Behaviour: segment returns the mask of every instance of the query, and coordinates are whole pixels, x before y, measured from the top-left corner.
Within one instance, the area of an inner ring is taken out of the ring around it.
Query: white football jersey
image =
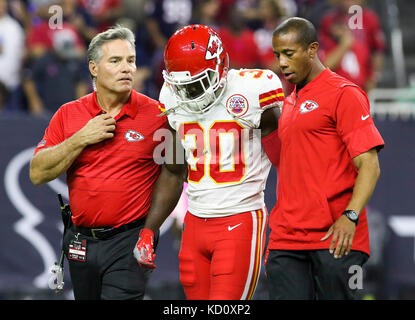
[[[188,166],[188,210],[193,214],[202,218],[226,216],[248,211],[264,208],[264,190],[271,165],[270,161],[262,147],[259,127],[262,112],[268,108],[281,106],[284,98],[281,82],[276,74],[269,70],[253,69],[242,69],[228,71],[226,88],[219,101],[208,111],[200,114],[189,113],[180,108],[173,109],[168,115],[168,120],[172,128],[178,132],[185,151],[185,155]],[[174,95],[165,83],[161,91],[159,100],[165,107],[167,111],[179,105]]]

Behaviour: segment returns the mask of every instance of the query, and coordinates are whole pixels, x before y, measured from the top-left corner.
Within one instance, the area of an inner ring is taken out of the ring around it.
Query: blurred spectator
[[[284,12],[286,17],[298,16],[298,6],[296,0],[280,0],[279,3],[280,9],[281,7],[282,12]],[[325,2],[327,0],[321,0],[321,1]]]
[[[23,28],[24,28],[25,32],[31,28],[32,22],[32,18],[30,12],[31,11],[33,7],[32,0],[9,0],[8,2],[10,15],[18,21]]]
[[[122,4],[124,13],[123,18],[127,18],[133,20],[135,24],[135,30],[132,31],[135,33],[136,41],[136,47],[140,47],[143,52],[148,55],[152,52],[150,42],[151,44],[151,35],[148,34],[147,29],[145,24],[146,14],[146,6],[152,0],[123,0]]]
[[[317,30],[319,29],[321,24],[321,20],[324,14],[332,8],[333,4],[337,3],[340,0],[296,0],[296,7],[297,13],[291,15],[299,16],[305,18],[311,21]]]
[[[236,0],[220,0],[220,9],[216,18],[217,22],[219,25],[223,25],[227,23],[228,17],[228,13],[230,9],[235,1]]]
[[[52,29],[49,25],[49,20],[52,15],[48,12],[50,6],[61,2],[54,0],[36,0],[37,5],[36,8],[36,13],[39,20],[32,26],[27,35],[27,42],[28,58],[36,58],[41,56],[49,50],[53,49],[53,34],[61,29],[71,30],[75,37],[76,43],[76,48],[79,52],[79,55],[85,54],[85,46],[80,35],[74,26],[69,22],[63,21],[62,25]]]
[[[238,9],[243,17],[246,25],[249,28],[253,30],[257,29],[259,26],[258,24],[261,17],[259,15],[258,5],[258,1],[256,0],[235,0],[233,7]]]
[[[64,29],[54,32],[52,38],[53,50],[49,50],[42,56],[36,59],[25,72],[25,83],[24,87],[29,106],[29,111],[34,114],[42,114],[51,115],[63,104],[85,95],[90,91],[89,73],[86,67],[85,56],[79,52],[76,46],[76,37],[71,29]]]
[[[124,0],[122,1],[123,11],[123,16],[135,20],[136,23],[139,24],[139,22],[143,21],[145,17],[145,7],[147,2],[152,1],[150,0]]]
[[[7,90],[8,94],[4,95],[4,90],[2,90],[2,105],[9,110],[17,110],[21,108],[21,73],[22,61],[24,53],[24,34],[23,29],[18,22],[9,15],[7,9],[7,0],[0,0],[0,82],[4,85]]]
[[[149,33],[156,48],[163,50],[168,38],[179,28],[190,23],[192,16],[192,12],[194,5],[194,0],[153,0],[155,1],[148,2],[146,8],[146,26]]]
[[[97,33],[97,27],[93,17],[82,7],[78,4],[77,0],[61,0],[61,4],[63,11],[63,15],[64,21],[70,24],[77,30],[79,34],[87,45]]]
[[[323,63],[332,70],[342,76],[352,81],[368,92],[376,86],[379,74],[383,65],[383,54],[385,47],[385,42],[383,33],[380,26],[377,14],[364,6],[364,0],[343,0],[324,16],[321,23],[319,38],[321,48],[320,53],[320,57]],[[348,11],[351,5],[359,5],[362,9],[362,18],[355,20],[354,13],[350,14]]]
[[[272,36],[275,29],[287,15],[285,8],[282,3],[286,1],[283,0],[259,0],[258,16],[262,18],[261,27],[254,32],[254,36],[259,52],[261,68],[269,69],[275,72],[279,77],[283,86],[285,97],[290,94],[294,87],[292,84],[285,79],[280,70],[272,46]]]
[[[135,51],[136,49],[136,62],[137,70],[134,76],[133,83],[133,88],[137,91],[151,97],[158,97],[159,91],[155,87],[152,81],[151,59],[147,54],[142,42],[136,42]],[[117,20],[116,23],[117,24],[128,28],[135,33],[138,28],[136,21],[131,18],[125,17]]]
[[[147,2],[145,8],[146,16],[145,23],[148,35],[149,34],[152,47],[149,53],[152,57],[153,81],[158,92],[160,90],[164,82],[162,75],[162,71],[164,68],[163,52],[168,38],[178,29],[182,26],[189,24],[192,18],[192,14],[195,3],[196,0],[155,0]]]
[[[201,24],[206,25],[210,27],[215,30],[218,30],[219,28],[217,17],[218,17],[221,7],[221,0],[199,0],[194,10],[193,18],[192,19],[191,24]]]
[[[244,17],[248,27],[253,30],[257,30],[257,29],[262,27],[262,21],[264,17],[264,14],[268,15],[268,13],[264,12],[264,8],[261,8],[261,1],[255,0],[235,0],[234,6],[239,9]],[[284,13],[284,16],[288,17],[291,16],[295,16],[297,12],[297,6],[295,0],[276,0],[274,6],[278,6],[278,10]],[[270,9],[271,4],[267,7],[271,10],[276,10],[271,8]]]
[[[254,32],[247,27],[241,10],[234,6],[233,6],[229,13],[229,20],[227,25],[225,25],[219,29],[219,34],[228,52],[231,63],[230,68],[238,69],[241,68],[256,68],[259,66],[260,58],[258,48],[254,38]]]
[[[97,24],[98,32],[104,31],[111,26],[115,24],[115,21],[123,16],[123,11],[122,0],[78,0],[78,1],[82,8],[86,10],[93,18],[96,24]]]

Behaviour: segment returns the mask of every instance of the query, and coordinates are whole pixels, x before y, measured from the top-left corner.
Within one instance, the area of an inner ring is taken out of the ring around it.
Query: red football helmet
[[[183,27],[174,33],[169,40],[166,46],[164,54],[164,59],[166,68],[163,72],[164,79],[179,101],[181,107],[190,112],[197,113],[204,112],[211,108],[220,97],[226,84],[226,78],[228,69],[229,61],[228,55],[217,33],[210,27],[196,24]]]

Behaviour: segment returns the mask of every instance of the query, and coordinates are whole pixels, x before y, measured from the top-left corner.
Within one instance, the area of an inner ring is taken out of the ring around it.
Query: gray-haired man
[[[130,30],[122,27],[115,27],[97,35],[91,42],[88,51],[89,70],[93,79],[95,89],[93,93],[61,106],[51,120],[43,138],[36,148],[30,167],[30,177],[35,186],[55,179],[66,171],[73,225],[64,235],[64,249],[69,264],[75,299],[142,299],[149,273],[149,269],[142,269],[137,263],[132,253],[150,204],[154,185],[161,168],[153,159],[153,152],[158,143],[152,138],[155,131],[166,127],[166,118],[157,116],[161,108],[158,102],[143,95],[132,89],[134,72],[136,72],[134,35]]]

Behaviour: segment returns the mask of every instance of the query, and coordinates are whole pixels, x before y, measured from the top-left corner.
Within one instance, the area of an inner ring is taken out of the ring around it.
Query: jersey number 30
[[[245,174],[245,159],[243,147],[244,135],[243,128],[237,121],[215,121],[211,127],[205,131],[199,122],[193,122],[183,123],[179,130],[181,137],[184,141],[185,147],[187,153],[188,169],[188,180],[191,182],[200,182],[205,175],[209,175],[214,182],[218,184],[227,183],[236,183],[242,180]]]

